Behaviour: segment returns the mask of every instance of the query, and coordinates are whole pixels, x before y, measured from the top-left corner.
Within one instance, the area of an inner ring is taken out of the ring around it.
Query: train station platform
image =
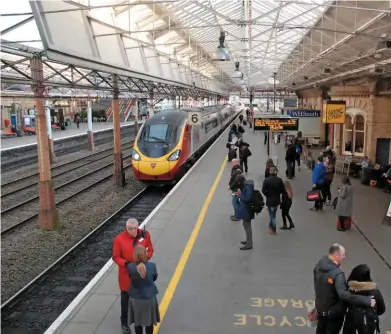
[[[227,131],[170,193],[154,212],[144,222],[151,234],[155,247],[155,253],[152,260],[157,264],[159,275],[157,282],[162,322],[154,331],[160,334],[206,334],[249,333],[278,334],[315,333],[314,329],[306,327],[306,305],[312,305],[314,297],[312,272],[315,264],[328,250],[330,244],[337,242],[346,247],[347,255],[343,268],[348,275],[355,265],[365,263],[370,266],[373,278],[380,288],[387,304],[391,297],[391,270],[355,228],[344,233],[336,231],[336,217],[329,206],[322,212],[310,212],[311,203],[306,202],[306,193],[312,185],[310,172],[303,168],[292,181],[294,197],[291,215],[297,228],[289,231],[278,231],[276,237],[267,234],[268,218],[266,209],[252,221],[254,245],[252,250],[238,250],[245,234],[241,222],[232,222],[229,217],[232,213],[231,196],[227,188],[231,166],[226,160]],[[116,266],[110,261],[46,333],[77,334],[120,334],[120,300]],[[267,156],[262,134],[247,130],[244,136],[253,154],[249,160],[249,172],[247,178],[255,181],[256,189],[261,190]],[[367,197],[359,194],[368,190],[357,186],[354,217],[359,224],[384,203],[365,202]],[[278,157],[280,171],[285,172],[284,143],[272,146],[272,156]],[[373,234],[382,234],[384,238],[390,240],[391,227],[378,230],[380,222],[368,221],[367,226],[373,225]],[[391,334],[391,317],[389,309],[381,318],[382,333]],[[277,217],[277,224],[281,226],[280,211]],[[384,250],[389,258],[391,253],[389,248]],[[361,213],[368,210],[367,216]]]
[[[20,147],[32,145],[36,145],[37,141],[36,135],[24,135],[26,136],[19,137],[1,138],[1,151],[15,148]],[[53,140],[55,141],[75,137],[86,134],[88,129],[87,123],[80,123],[80,127],[78,129],[75,123],[72,123],[71,127],[69,127],[65,130],[62,131],[60,130],[53,131]],[[93,125],[93,132],[97,133],[108,130],[113,128],[113,122],[105,122],[101,123],[95,122]],[[133,125],[135,122],[122,122],[121,127]]]

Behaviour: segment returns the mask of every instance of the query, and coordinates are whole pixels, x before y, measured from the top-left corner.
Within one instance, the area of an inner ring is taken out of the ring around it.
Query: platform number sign
[[[202,120],[201,117],[201,113],[199,112],[189,112],[188,115],[188,120],[189,124],[194,125],[201,125]]]

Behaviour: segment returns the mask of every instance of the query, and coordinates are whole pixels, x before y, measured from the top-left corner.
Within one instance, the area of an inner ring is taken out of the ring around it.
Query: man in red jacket
[[[137,245],[143,245],[147,250],[148,260],[152,257],[154,251],[149,232],[139,228],[138,220],[131,218],[126,221],[126,230],[121,233],[114,239],[113,246],[113,253],[112,258],[119,268],[119,274],[118,276],[121,293],[121,322],[123,333],[129,333],[130,329],[128,325],[128,300],[129,298],[128,293],[131,282],[127,268],[127,264],[133,262],[133,257],[134,247]]]

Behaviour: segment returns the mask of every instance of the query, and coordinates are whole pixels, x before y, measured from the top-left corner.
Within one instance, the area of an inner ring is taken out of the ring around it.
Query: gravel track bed
[[[12,233],[12,238],[2,238],[1,248],[2,254],[1,260],[2,270],[1,300],[4,302],[45,269],[82,238],[122,206],[146,186],[134,179],[133,172],[129,169],[125,169],[127,185],[123,189],[115,186],[112,179],[105,181],[68,201],[59,207],[60,219],[62,227],[61,231],[43,231],[39,229],[37,219],[19,229],[16,233]]]
[[[110,142],[96,146],[94,151],[90,151],[86,148],[76,153],[71,153],[57,157],[56,158],[53,167],[85,157],[92,155],[93,153],[100,152],[113,147],[113,142]],[[1,174],[1,184],[6,183],[14,180],[20,177],[36,173],[38,173],[38,163],[32,163],[32,164],[21,168],[16,170],[3,172]],[[134,139],[134,136],[128,137],[130,136],[124,136],[121,140],[122,144],[129,141]]]
[[[55,191],[55,197],[56,203],[64,200],[70,196],[104,178],[111,175],[113,172],[113,168],[112,159],[106,161],[98,164],[102,167],[110,163],[110,165],[94,173],[93,170],[99,167],[98,165],[93,169],[88,172],[93,172],[93,173],[71,183]],[[1,215],[2,220],[1,229],[2,231],[28,218],[35,214],[38,214],[39,206],[39,198],[30,201],[15,209]],[[69,174],[65,175],[62,184],[70,181],[87,174],[86,170],[80,172],[77,174]],[[27,196],[23,198],[27,200],[31,197]],[[126,152],[130,153],[130,149]]]
[[[54,187],[58,187],[71,180],[84,174],[88,173],[113,161],[113,154],[107,151],[98,155],[87,157],[77,161],[73,164],[66,165],[54,170],[52,174],[52,178]],[[38,194],[38,175],[34,175],[27,179],[7,187],[5,193],[3,193],[3,186],[2,188],[1,209],[3,210],[22,202]],[[131,153],[130,148],[125,149],[123,146],[123,155]],[[18,192],[5,196],[6,194],[18,189]]]

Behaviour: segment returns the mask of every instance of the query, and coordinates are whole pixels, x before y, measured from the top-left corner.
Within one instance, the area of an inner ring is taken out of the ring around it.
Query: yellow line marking
[[[205,219],[206,214],[215,192],[220,181],[226,166],[227,156],[226,156],[222,164],[219,172],[202,207],[196,223],[194,227],[190,237],[182,253],[173,275],[168,286],[166,290],[163,298],[159,306],[161,322],[156,325],[154,333],[158,333],[159,330],[176,290],[189,258],[193,248],[198,236],[200,230]]]

